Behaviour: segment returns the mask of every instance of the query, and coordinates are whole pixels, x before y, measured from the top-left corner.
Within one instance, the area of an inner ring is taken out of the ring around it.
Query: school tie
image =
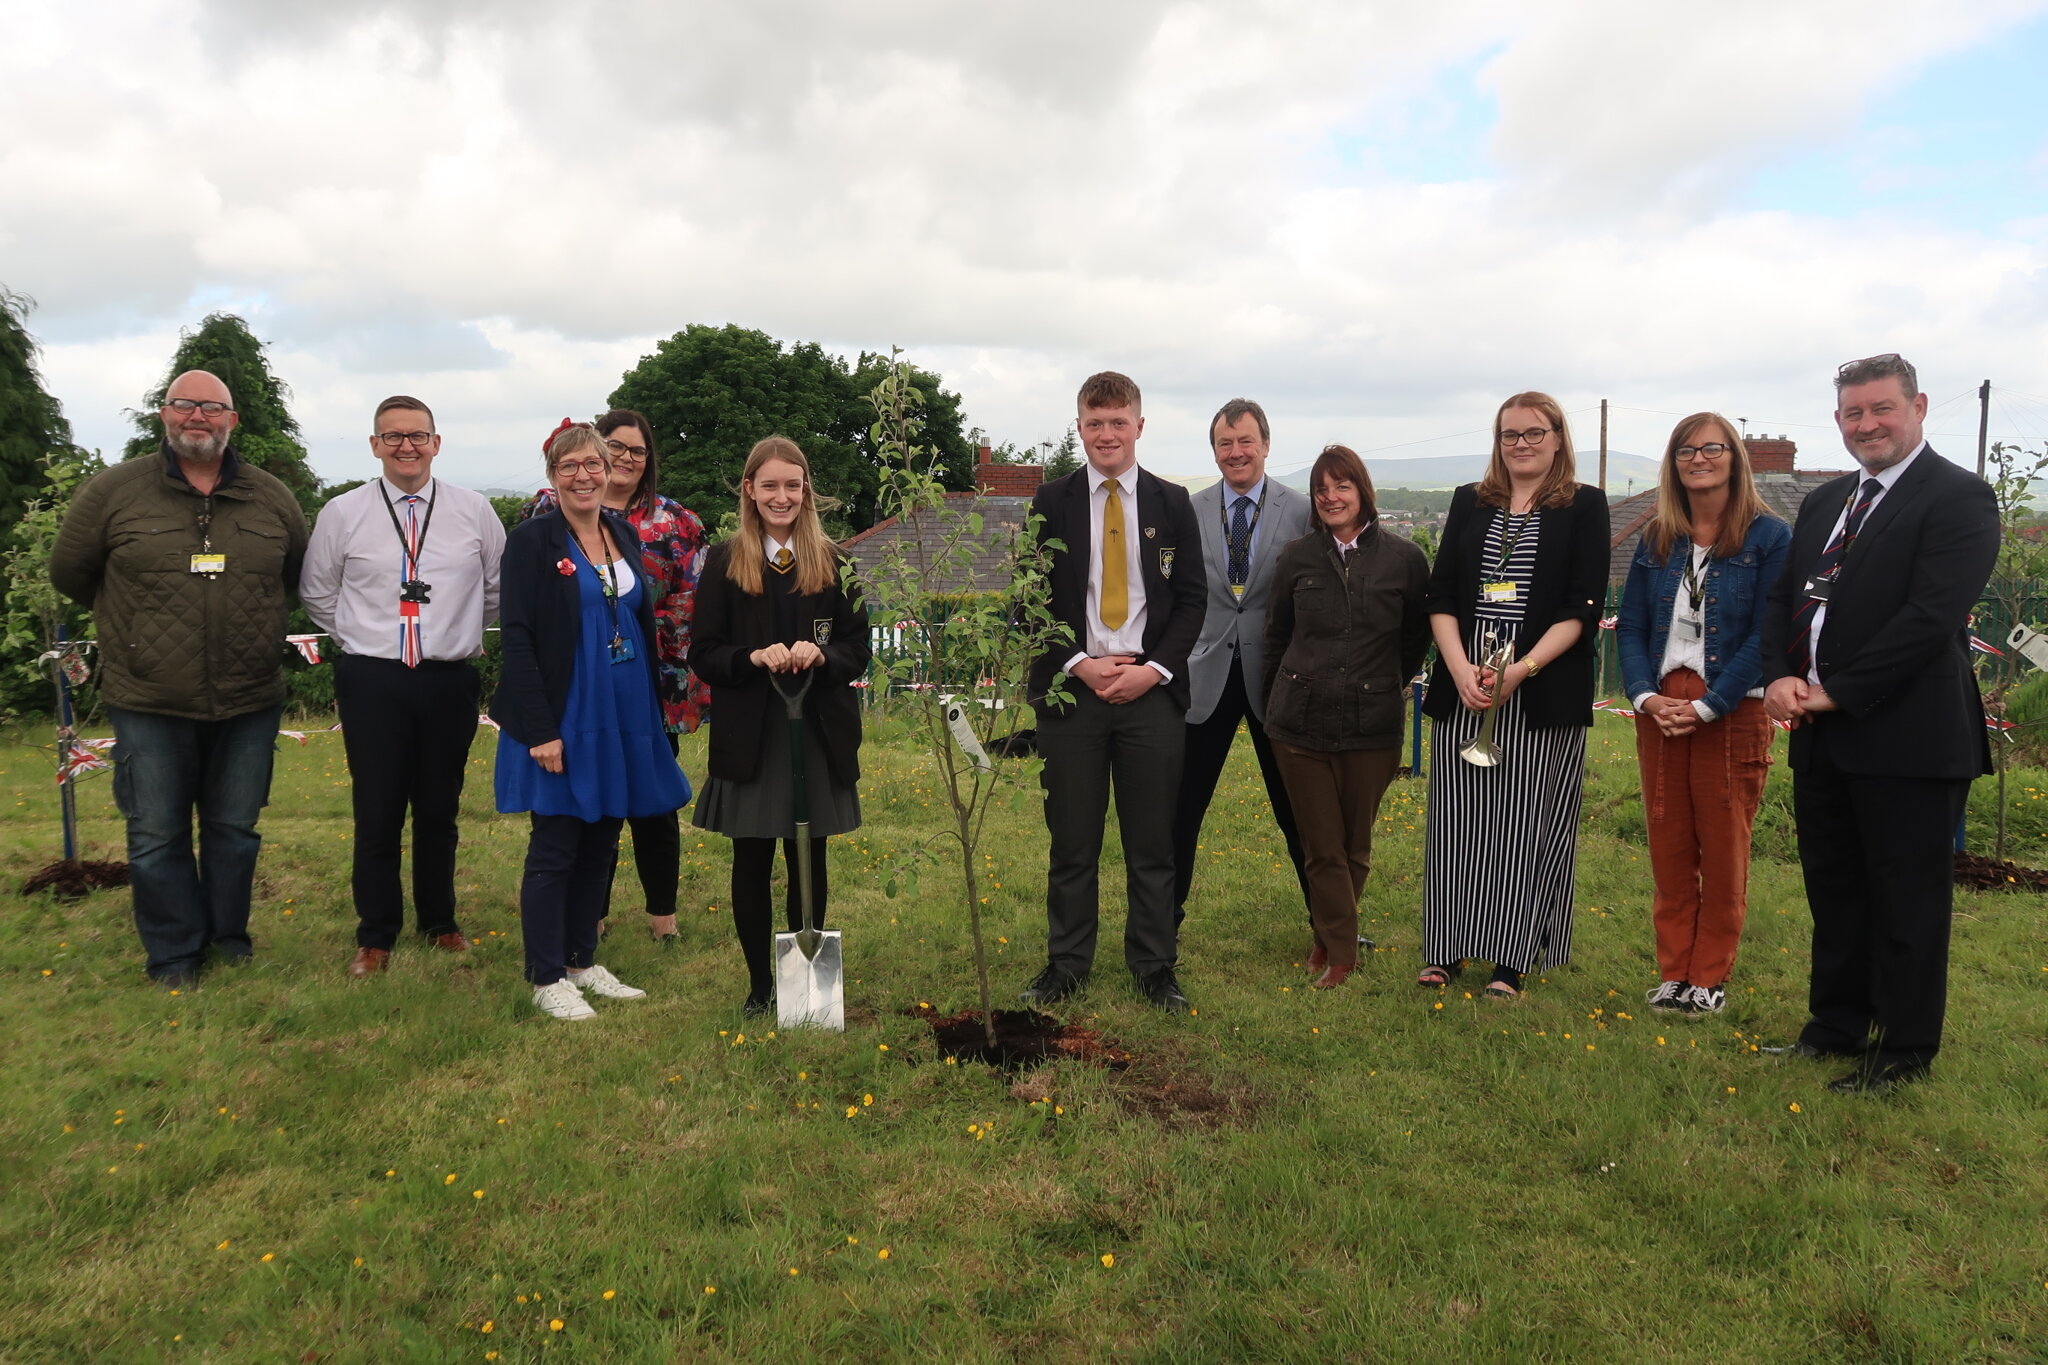
[[[401,617],[401,663],[410,668],[416,668],[422,657],[420,606],[417,602],[401,601],[399,609]],[[415,579],[419,577],[419,555],[420,549],[417,510],[420,499],[417,495],[405,495],[405,553],[402,563],[402,574]]]
[[[1814,581],[1831,574],[1839,568],[1849,548],[1854,542],[1874,500],[1882,490],[1881,482],[1870,477],[1861,484],[1860,497],[1845,518],[1842,526],[1826,547],[1811,576]],[[1799,603],[1793,618],[1793,642],[1789,650],[1793,675],[1805,680],[1811,671],[1814,643],[1812,629],[1817,600],[1809,596]]]
[[[793,561],[792,553],[786,546],[777,550],[772,558],[773,567],[780,573],[787,573]]]
[[[1250,530],[1249,511],[1252,505],[1251,498],[1240,494],[1235,500],[1229,529],[1227,570],[1230,586],[1241,589],[1248,581],[1249,572]]]
[[[1100,597],[1100,619],[1105,628],[1113,633],[1123,626],[1128,616],[1128,576],[1125,547],[1125,520],[1118,479],[1112,478],[1105,481],[1106,500],[1103,519],[1102,575]]]

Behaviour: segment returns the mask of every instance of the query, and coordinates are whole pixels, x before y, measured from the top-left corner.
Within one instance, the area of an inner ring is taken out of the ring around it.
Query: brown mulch
[[[1034,1010],[994,1010],[996,1042],[990,1045],[979,1010],[943,1016],[926,1004],[905,1012],[928,1022],[941,1056],[983,1062],[1008,1072],[1062,1058],[1092,1062],[1116,1068],[1129,1063],[1129,1054],[1097,1030],[1060,1023],[1057,1019]]]
[[[80,900],[96,889],[126,886],[130,881],[129,865],[125,862],[86,860],[61,860],[45,867],[25,879],[19,893],[27,897],[49,889],[59,900]]]
[[[1962,853],[1955,856],[1954,882],[1957,886],[1985,890],[2009,890],[2048,891],[2048,870],[2026,867],[2007,860],[1998,860],[1974,854]]]

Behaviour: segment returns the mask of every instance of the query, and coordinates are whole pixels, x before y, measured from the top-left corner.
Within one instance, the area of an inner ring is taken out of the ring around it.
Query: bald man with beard
[[[259,838],[255,826],[269,793],[276,734],[285,693],[283,669],[289,598],[295,592],[308,537],[302,510],[281,481],[240,459],[229,439],[239,420],[228,388],[212,373],[190,370],[171,381],[159,411],[166,439],[158,452],[126,461],[95,476],[76,493],[61,526],[50,564],[54,586],[94,612],[102,696],[116,732],[114,794],[126,821],[133,908],[151,979],[168,988],[190,988],[211,957],[232,962],[252,956],[248,924]],[[196,810],[200,833],[196,857],[190,832]]]

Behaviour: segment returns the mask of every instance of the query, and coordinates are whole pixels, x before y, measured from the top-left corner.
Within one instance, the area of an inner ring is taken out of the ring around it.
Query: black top
[[[1526,722],[1532,729],[1591,725],[1599,615],[1607,581],[1610,537],[1606,496],[1594,486],[1578,485],[1571,504],[1537,510],[1537,547],[1520,637],[1526,650],[1559,621],[1575,618],[1583,623],[1578,641],[1520,688]],[[1430,615],[1456,615],[1461,638],[1470,637],[1490,565],[1483,550],[1496,509],[1478,505],[1476,484],[1467,484],[1455,492],[1432,573],[1425,608]],[[1433,670],[1423,710],[1434,719],[1448,719],[1460,703],[1446,664],[1439,656]]]
[[[709,774],[728,781],[745,782],[755,777],[769,724],[785,724],[788,716],[768,671],[750,660],[753,651],[771,644],[811,640],[821,648],[826,660],[804,703],[804,720],[824,751],[833,782],[850,788],[857,782],[861,721],[859,699],[851,684],[865,677],[872,656],[866,605],[837,579],[819,594],[797,593],[795,572],[780,574],[764,565],[764,591],[756,596],[743,592],[730,578],[731,541],[712,546],[698,585],[688,660],[689,669],[712,689]],[[783,685],[800,684],[801,678],[791,677]],[[841,570],[851,561],[838,559]]]

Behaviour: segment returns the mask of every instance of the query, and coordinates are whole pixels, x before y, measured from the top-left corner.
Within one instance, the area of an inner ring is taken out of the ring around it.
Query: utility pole
[[[1598,485],[1602,492],[1606,492],[1608,480],[1608,429],[1609,401],[1603,397],[1600,404],[1600,449]]]
[[[1985,474],[1987,458],[1988,414],[1991,385],[1987,378],[1981,385],[1979,390],[1980,406],[1980,422],[1977,452],[1977,474],[1981,479]]]

